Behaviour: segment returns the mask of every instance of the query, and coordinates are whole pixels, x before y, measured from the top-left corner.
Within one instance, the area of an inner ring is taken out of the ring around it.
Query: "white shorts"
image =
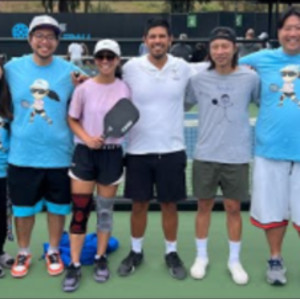
[[[295,228],[300,231],[300,162],[272,160],[255,156],[254,162],[253,177],[253,185],[251,207],[250,216],[251,214],[251,222],[258,227],[265,229],[273,228],[287,225],[290,218],[293,223]]]

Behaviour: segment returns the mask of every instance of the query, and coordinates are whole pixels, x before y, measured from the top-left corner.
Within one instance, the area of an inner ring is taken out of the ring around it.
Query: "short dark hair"
[[[161,27],[165,28],[169,36],[173,35],[172,34],[171,29],[171,27],[168,21],[168,20],[161,18],[152,18],[148,20],[145,26],[144,32],[144,36],[148,36],[147,35],[150,30],[151,29],[155,27]]]
[[[290,7],[282,13],[278,21],[277,27],[278,29],[282,29],[283,28],[286,21],[289,17],[294,16],[298,17],[300,20],[300,10],[297,8],[293,6]]]

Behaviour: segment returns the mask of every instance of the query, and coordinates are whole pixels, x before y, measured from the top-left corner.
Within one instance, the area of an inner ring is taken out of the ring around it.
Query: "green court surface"
[[[46,273],[44,261],[39,261],[42,251],[42,242],[47,241],[46,219],[44,214],[40,214],[37,219],[32,242],[33,263],[28,276],[22,279],[15,279],[7,272],[6,277],[0,280],[0,298],[299,298],[300,288],[300,243],[296,233],[290,225],[284,245],[283,253],[288,271],[288,284],[283,287],[275,287],[267,284],[264,277],[268,252],[266,242],[262,231],[252,226],[249,222],[248,212],[243,212],[244,228],[244,235],[242,255],[242,261],[250,276],[251,280],[247,286],[238,286],[233,283],[226,268],[226,263],[228,252],[228,246],[226,232],[225,216],[224,212],[213,212],[209,243],[210,266],[206,278],[199,282],[189,277],[183,281],[177,281],[170,277],[164,263],[164,245],[159,212],[149,212],[148,227],[144,246],[145,262],[132,276],[125,278],[118,277],[116,273],[118,265],[129,249],[129,212],[115,212],[115,219],[114,236],[120,240],[120,248],[114,253],[109,256],[111,273],[111,278],[106,284],[97,284],[92,277],[92,266],[83,266],[83,276],[80,287],[77,292],[68,294],[61,291],[62,276],[56,277],[51,277]],[[194,238],[194,220],[195,212],[180,212],[180,221],[178,245],[179,252],[187,267],[190,267],[193,262],[195,253]],[[7,250],[11,253],[16,254],[16,243],[8,243]],[[95,227],[95,218],[94,213],[90,221],[90,228]]]

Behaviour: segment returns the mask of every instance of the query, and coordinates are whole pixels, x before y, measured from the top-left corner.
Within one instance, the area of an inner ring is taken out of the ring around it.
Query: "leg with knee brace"
[[[114,199],[112,198],[105,198],[101,196],[97,196],[96,199],[97,220],[97,228],[99,231],[106,232],[110,232],[112,231],[113,221],[113,213]]]
[[[91,210],[92,202],[93,197],[92,194],[72,194],[72,198],[73,210],[72,219],[70,225],[70,233],[73,234],[85,234],[87,229],[87,224],[89,216]]]

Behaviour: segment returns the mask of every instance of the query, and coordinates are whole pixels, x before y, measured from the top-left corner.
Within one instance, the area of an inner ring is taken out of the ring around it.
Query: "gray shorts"
[[[193,163],[193,195],[200,199],[211,199],[215,197],[217,192],[218,187],[220,187],[222,191],[224,198],[237,200],[242,201],[248,200],[249,194],[249,164],[229,164],[213,162],[209,162],[194,160]]]

